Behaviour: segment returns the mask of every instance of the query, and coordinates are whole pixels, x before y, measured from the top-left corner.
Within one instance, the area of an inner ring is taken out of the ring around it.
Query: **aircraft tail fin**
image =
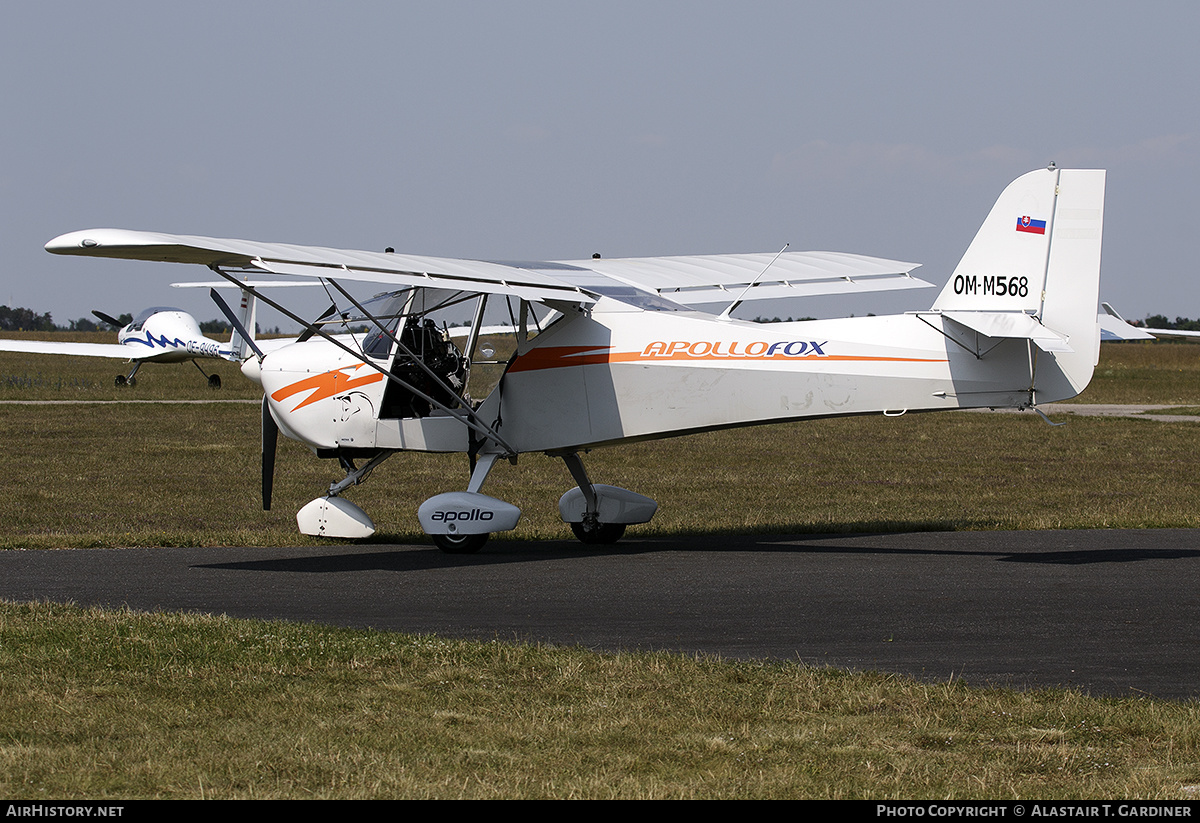
[[[254,294],[247,290],[242,288],[239,316],[242,326],[251,335],[255,334],[257,299]],[[240,361],[244,361],[254,354],[251,346],[236,328],[232,334],[230,344],[233,353]]]
[[[1089,382],[1099,355],[1100,332],[1097,317],[1105,183],[1106,171],[1057,169],[1053,166],[1023,175],[1005,188],[935,303],[932,310],[987,336],[1023,338],[1032,341],[1034,402],[1048,402],[1079,395]]]

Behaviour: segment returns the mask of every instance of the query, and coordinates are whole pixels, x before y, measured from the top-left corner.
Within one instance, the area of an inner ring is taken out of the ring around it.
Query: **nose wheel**
[[[132,387],[136,386],[136,381],[135,376],[140,367],[141,363],[137,361],[128,375],[118,374],[114,381],[114,385],[119,388],[127,386]]]
[[[220,376],[218,374],[214,373],[210,375],[206,372],[204,370],[196,360],[192,360],[193,365],[206,377],[208,388],[215,390],[220,389],[222,384]]]

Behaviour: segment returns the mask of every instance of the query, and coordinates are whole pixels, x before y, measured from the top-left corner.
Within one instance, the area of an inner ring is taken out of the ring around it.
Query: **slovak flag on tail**
[[[1027,215],[1017,218],[1016,231],[1044,235],[1046,230],[1046,221],[1034,219]]]

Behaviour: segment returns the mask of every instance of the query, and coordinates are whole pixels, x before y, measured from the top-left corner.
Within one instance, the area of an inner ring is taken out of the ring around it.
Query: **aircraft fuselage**
[[[568,451],[638,439],[651,439],[707,430],[827,416],[1028,405],[1034,387],[1034,360],[1027,340],[1006,340],[980,356],[936,313],[766,324],[720,319],[694,311],[644,311],[603,299],[589,312],[562,318],[519,349],[500,384],[481,405],[477,414],[519,452]],[[470,444],[466,425],[438,410],[421,417],[389,417],[381,412],[389,382],[384,374],[322,340],[312,340],[268,354],[260,369],[273,414],[285,433],[317,449],[399,449],[423,451],[467,451]],[[502,446],[487,442],[481,451],[503,451]],[[1062,398],[1037,395],[1038,403]]]
[[[204,336],[195,318],[186,312],[176,309],[165,308],[148,311],[118,332],[118,342],[130,350],[130,359],[147,362],[182,362],[198,358],[229,359],[230,346]]]

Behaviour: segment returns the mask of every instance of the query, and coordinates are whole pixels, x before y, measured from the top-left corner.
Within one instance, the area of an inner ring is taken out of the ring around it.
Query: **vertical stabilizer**
[[[1034,313],[1040,311],[1050,243],[1052,235],[1059,170],[1042,169],[1022,175],[1003,191],[932,308],[941,311],[1016,311]]]
[[[1105,179],[1105,171],[1059,169],[1052,167],[1024,174],[1004,190],[934,304],[933,310],[969,327],[991,335],[993,329],[1024,329],[998,336],[1030,339],[1032,401],[1049,402],[1076,396],[1089,383],[1098,357],[1100,336],[1097,318]]]
[[[239,316],[242,326],[251,335],[255,335],[256,311],[257,298],[246,289],[242,289]],[[231,338],[230,347],[239,360],[244,361],[253,354],[253,350],[238,330],[234,329]]]

